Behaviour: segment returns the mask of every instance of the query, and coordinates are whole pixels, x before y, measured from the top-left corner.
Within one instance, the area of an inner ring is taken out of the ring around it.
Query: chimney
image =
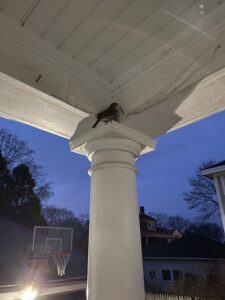
[[[141,206],[140,209],[140,213],[141,215],[145,214],[145,211],[144,206]]]

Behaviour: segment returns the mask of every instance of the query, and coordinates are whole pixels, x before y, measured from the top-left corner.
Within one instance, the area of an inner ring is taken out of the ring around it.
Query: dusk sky
[[[223,112],[160,137],[157,140],[157,145],[156,150],[143,156],[137,160],[137,165],[139,172],[137,178],[139,205],[145,206],[146,211],[163,212],[170,215],[174,214],[178,214],[188,217],[194,217],[195,213],[188,210],[182,196],[182,192],[189,190],[188,179],[193,176],[199,164],[211,158],[219,161],[225,159],[225,112]],[[47,180],[52,182],[54,196],[46,203],[70,209],[77,215],[89,212],[89,206],[90,180],[87,174],[90,164],[87,158],[70,152],[67,140],[25,125],[16,122],[0,119],[0,126],[7,129],[21,138],[29,141],[29,146],[36,151],[35,161],[43,167],[47,177]]]

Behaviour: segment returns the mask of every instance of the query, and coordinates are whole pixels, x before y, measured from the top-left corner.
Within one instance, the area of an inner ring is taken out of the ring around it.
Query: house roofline
[[[216,261],[225,261],[225,258],[195,258],[195,257],[193,258],[189,257],[191,258],[181,257],[143,257],[143,260],[188,260],[186,261],[195,260],[205,261],[203,260],[211,261],[209,260]]]

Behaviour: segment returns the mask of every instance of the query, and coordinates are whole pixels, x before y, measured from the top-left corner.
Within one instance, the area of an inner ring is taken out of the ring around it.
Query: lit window
[[[162,279],[165,280],[171,280],[171,275],[169,270],[162,270]]]

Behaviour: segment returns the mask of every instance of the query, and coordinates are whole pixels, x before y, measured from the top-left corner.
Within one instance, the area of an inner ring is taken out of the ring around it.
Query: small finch
[[[95,128],[100,121],[104,121],[106,123],[113,120],[118,121],[119,112],[118,109],[119,104],[117,103],[112,103],[107,109],[101,112],[96,115],[97,120],[96,121],[92,127],[93,128]]]

